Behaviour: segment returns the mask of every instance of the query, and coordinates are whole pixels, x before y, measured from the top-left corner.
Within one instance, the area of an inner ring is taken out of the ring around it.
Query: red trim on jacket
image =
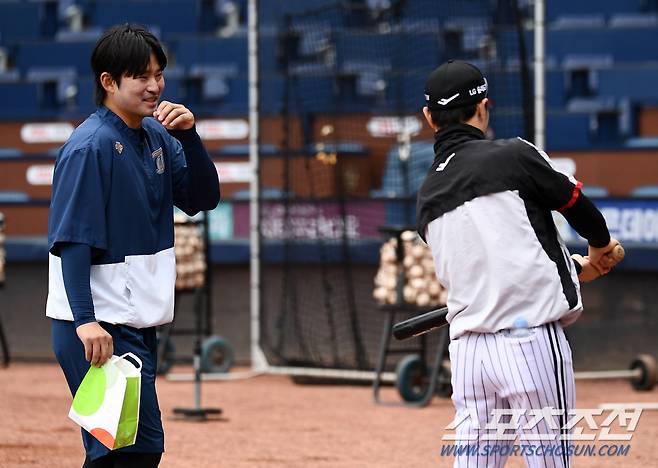
[[[578,198],[580,194],[582,186],[583,186],[582,182],[578,181],[574,187],[571,198],[565,205],[558,209],[559,213],[570,208],[574,205]]]

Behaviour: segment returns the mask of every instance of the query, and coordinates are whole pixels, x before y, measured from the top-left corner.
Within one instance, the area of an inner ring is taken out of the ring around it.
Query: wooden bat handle
[[[613,248],[609,255],[617,262],[620,262],[625,256],[625,251],[623,247],[619,244]]]

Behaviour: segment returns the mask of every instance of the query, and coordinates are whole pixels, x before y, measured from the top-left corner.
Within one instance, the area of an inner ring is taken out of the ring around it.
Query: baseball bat
[[[399,340],[404,340],[416,336],[424,334],[430,331],[448,325],[446,318],[448,311],[448,307],[444,307],[428,312],[424,313],[395,324],[393,328],[393,336]]]
[[[427,312],[410,318],[394,325],[393,330],[393,336],[398,340],[404,340],[412,337],[421,335],[442,327],[448,325],[446,317],[448,312],[447,306],[442,308]],[[617,263],[624,259],[625,253],[624,248],[618,243],[609,254]]]

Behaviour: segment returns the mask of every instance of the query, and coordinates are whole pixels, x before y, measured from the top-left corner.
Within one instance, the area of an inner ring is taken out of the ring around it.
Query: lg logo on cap
[[[469,95],[472,96],[483,93],[487,91],[488,85],[486,78],[484,80],[484,84],[476,87],[469,90]]]

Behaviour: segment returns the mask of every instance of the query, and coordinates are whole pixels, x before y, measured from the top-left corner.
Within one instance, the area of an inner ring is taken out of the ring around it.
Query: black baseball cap
[[[457,108],[475,104],[487,97],[488,87],[487,80],[476,66],[462,61],[450,60],[434,70],[429,76],[425,85],[425,101],[430,110],[440,110]]]

